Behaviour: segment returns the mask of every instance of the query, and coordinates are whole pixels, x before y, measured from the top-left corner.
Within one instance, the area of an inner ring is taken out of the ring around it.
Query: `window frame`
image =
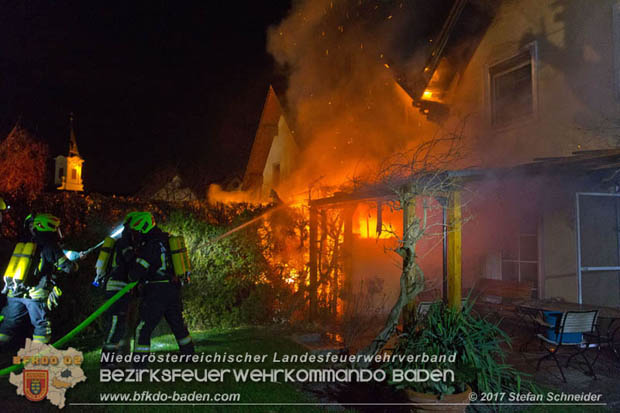
[[[538,99],[538,91],[539,87],[538,80],[538,58],[537,43],[534,41],[517,50],[516,52],[495,59],[484,66],[485,80],[485,86],[486,108],[488,123],[496,130],[510,129],[522,124],[536,120],[538,117],[539,104]],[[530,114],[518,117],[504,123],[497,123],[494,119],[494,77],[505,74],[523,67],[529,63],[531,70],[532,94],[532,110]],[[499,70],[494,73],[493,69],[517,59],[524,54],[529,54],[529,62],[526,63],[527,59],[508,68],[503,70]]]
[[[538,251],[538,239],[539,235],[538,232],[521,232],[519,231],[514,238],[516,238],[517,246],[516,251],[510,251],[510,255],[505,253],[510,249],[506,248],[502,248],[501,253],[501,267],[502,269],[501,276],[504,280],[504,263],[509,263],[516,264],[517,268],[517,281],[522,283],[522,272],[521,270],[522,264],[536,265],[537,267],[536,271],[537,275],[536,289],[538,285],[538,278],[540,278],[538,265],[540,261],[540,251]],[[536,254],[537,255],[535,260],[524,258],[522,252],[522,238],[534,238]],[[516,252],[516,256],[510,256],[515,252]]]
[[[616,101],[620,101],[620,3],[616,3],[612,5],[612,45],[613,61],[614,83],[614,94]]]

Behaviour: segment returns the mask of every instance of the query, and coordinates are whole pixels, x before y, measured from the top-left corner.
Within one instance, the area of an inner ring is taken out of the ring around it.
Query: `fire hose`
[[[125,294],[137,285],[138,281],[128,284],[109,299],[82,322],[59,340],[52,344],[53,348],[58,348],[62,346],[72,339],[77,334],[89,325]],[[252,224],[284,206],[283,204],[269,210],[257,217],[197,247],[201,248],[206,245],[216,242]],[[70,251],[64,251],[65,255],[71,260],[85,257],[104,244],[105,240],[82,252]],[[4,376],[10,373],[18,370],[24,367],[23,363],[10,366],[0,370],[0,377]],[[122,232],[122,226],[110,236],[114,237],[118,235]]]
[[[73,338],[78,333],[88,326],[119,299],[137,285],[137,281],[126,285],[126,286],[109,299],[82,322],[60,339],[51,345],[55,348],[61,347]],[[25,367],[23,363],[20,364],[16,364],[0,370],[0,377]]]

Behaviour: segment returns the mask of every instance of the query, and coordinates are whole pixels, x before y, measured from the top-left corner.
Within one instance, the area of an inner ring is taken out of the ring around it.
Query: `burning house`
[[[460,157],[443,169],[459,181],[459,197],[443,194],[432,199],[436,207],[430,220],[436,227],[418,244],[415,255],[425,275],[426,290],[444,289],[446,277],[454,288],[470,288],[483,278],[531,284],[533,297],[558,297],[574,302],[620,305],[620,236],[618,232],[618,148],[617,136],[620,87],[620,9],[614,1],[587,1],[439,1],[429,5],[422,1],[381,3],[312,1],[298,2],[287,18],[269,31],[269,50],[288,73],[285,110],[270,88],[244,182],[245,188],[276,188],[283,199],[296,204],[304,200],[308,226],[302,261],[308,264],[295,275],[307,286],[310,306],[334,313],[347,304],[346,292],[362,288],[372,292],[371,307],[395,300],[398,292],[403,260],[384,251],[397,247],[404,227],[423,212],[420,205],[394,208],[385,192],[367,192],[362,183],[372,181],[385,159],[396,153],[407,153],[441,136],[458,137]],[[444,231],[460,215],[463,227]],[[295,118],[294,135],[291,131],[290,118]]]
[[[272,190],[277,190],[281,182],[286,181],[294,169],[299,149],[294,137],[294,133],[291,129],[290,118],[288,120],[278,97],[272,85],[270,84],[260,119],[241,187],[242,190],[248,192],[258,199],[267,198]]]

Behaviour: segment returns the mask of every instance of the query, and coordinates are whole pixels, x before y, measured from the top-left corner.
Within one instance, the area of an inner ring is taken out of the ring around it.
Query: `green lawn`
[[[209,406],[146,406],[142,405],[86,406],[71,405],[71,403],[100,403],[100,393],[132,393],[146,391],[155,392],[160,391],[168,393],[176,392],[223,393],[240,393],[240,403],[317,403],[309,395],[305,394],[292,384],[286,383],[237,383],[231,378],[222,383],[178,382],[172,383],[99,383],[99,361],[100,353],[96,343],[82,343],[77,347],[84,352],[85,359],[82,367],[88,379],[66,393],[67,406],[61,411],[72,412],[76,411],[153,412],[182,411],[189,409],[197,411],[222,412],[317,412],[326,410],[323,406],[269,405],[237,406],[233,405]],[[306,352],[304,348],[272,330],[256,328],[197,332],[192,334],[199,353],[233,353],[268,354],[267,362],[255,364],[177,364],[152,366],[159,368],[196,368],[200,369],[229,368],[258,368],[262,369],[295,367],[291,364],[275,364],[270,362],[271,355],[276,351],[280,354],[293,354]],[[15,394],[15,387],[8,382],[8,378],[2,377],[0,384],[0,398],[4,406],[11,406],[11,410],[33,408],[55,411],[59,410],[48,401],[32,403]],[[156,353],[176,349],[176,344],[172,335],[165,335],[153,339],[152,347]]]

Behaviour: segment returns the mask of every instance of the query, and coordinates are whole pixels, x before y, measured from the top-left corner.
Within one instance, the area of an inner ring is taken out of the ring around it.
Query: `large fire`
[[[290,69],[286,92],[278,96],[284,110],[276,116],[278,128],[272,129],[277,136],[257,153],[265,155],[257,171],[256,187],[249,192],[226,192],[214,186],[210,191],[209,200],[217,202],[281,202],[288,207],[265,218],[260,229],[267,261],[280,273],[280,280],[292,293],[303,297],[307,307],[314,301],[320,311],[334,315],[341,315],[346,294],[352,292],[352,252],[356,244],[383,256],[385,246],[392,246],[402,235],[402,213],[391,209],[389,204],[374,200],[315,209],[317,213],[311,218],[309,201],[328,197],[338,192],[349,192],[361,182],[372,182],[383,161],[397,152],[404,153],[433,136],[437,130],[413,104],[413,99],[401,85],[396,69],[407,65],[392,63],[386,37],[397,36],[398,27],[405,27],[410,11],[404,4],[394,8],[387,4],[376,7],[356,2],[337,3],[328,1],[303,0],[296,3],[290,15],[268,31],[268,49],[278,64]],[[421,99],[431,101],[443,100],[438,85],[442,75],[439,69],[433,76]],[[291,135],[282,134],[280,126],[285,120]],[[380,24],[376,21],[382,12],[386,16]],[[273,171],[277,171],[277,180],[272,179]],[[271,199],[264,198],[271,191]],[[376,270],[380,276],[386,271]]]
[[[362,204],[357,207],[354,219],[353,233],[364,239],[389,239],[399,235],[396,231],[402,227],[402,225],[396,225],[393,214],[388,208],[382,207],[380,214],[376,205]],[[381,220],[379,220],[379,213],[381,216]]]

